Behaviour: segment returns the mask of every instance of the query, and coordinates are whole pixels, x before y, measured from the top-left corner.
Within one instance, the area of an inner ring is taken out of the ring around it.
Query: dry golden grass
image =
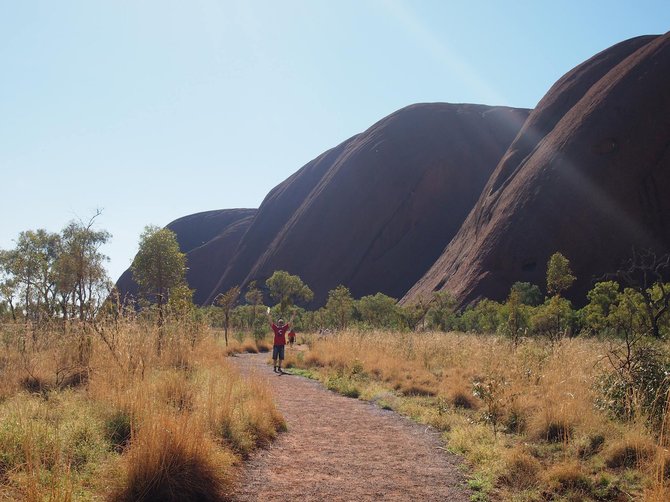
[[[579,463],[573,460],[557,463],[551,466],[547,472],[543,476],[544,481],[547,485],[547,490],[556,494],[563,495],[569,492],[579,499],[585,500],[591,492],[592,488],[590,480]]]
[[[541,463],[524,449],[520,447],[516,447],[506,452],[504,459],[505,466],[503,471],[500,476],[500,481],[517,490],[528,490],[536,487],[540,478],[540,474],[542,467]]]
[[[226,349],[219,340],[205,333],[194,333],[179,326],[166,326],[161,354],[156,351],[157,330],[154,326],[128,322],[116,327],[106,327],[102,336],[96,332],[75,330],[32,333],[13,327],[1,334],[5,344],[0,369],[0,500],[53,500],[100,499],[110,492],[109,500],[224,500],[230,490],[232,466],[244,455],[275,437],[285,425],[268,392],[258,380],[242,378],[225,360],[231,349],[241,349],[242,343]]]
[[[464,455],[472,463],[475,479],[487,481],[502,499],[520,498],[529,500],[543,498],[543,485],[548,484],[551,497],[585,500],[602,500],[624,491],[642,497],[646,485],[648,493],[667,493],[667,476],[659,458],[653,463],[659,442],[657,431],[614,421],[597,408],[598,390],[594,384],[607,368],[602,357],[608,346],[592,339],[566,339],[553,344],[543,340],[525,340],[517,347],[498,337],[450,333],[341,332],[325,338],[306,338],[311,349],[291,363],[303,368],[313,368],[327,383],[337,379],[339,389],[356,388],[361,397],[377,402],[444,431],[450,449]],[[623,475],[616,464],[632,469],[635,475]],[[635,461],[630,461],[629,451],[635,451]]]
[[[163,501],[170,500],[201,501],[212,502],[225,500],[225,493],[230,484],[230,471],[236,459],[231,452],[217,446],[204,426],[193,417],[185,414],[176,416],[169,415],[157,416],[139,430],[123,459],[126,474],[122,485],[108,498],[115,501]]]
[[[606,466],[613,469],[626,468],[642,468],[655,458],[656,454],[656,446],[652,440],[641,431],[631,431],[620,439],[614,441],[607,446],[603,452],[603,456]]]

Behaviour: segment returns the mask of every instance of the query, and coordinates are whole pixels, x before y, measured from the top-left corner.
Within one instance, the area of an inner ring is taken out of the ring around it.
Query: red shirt
[[[286,345],[286,333],[289,329],[289,325],[287,323],[281,327],[276,326],[273,322],[272,326],[271,326],[274,332],[274,345]]]
[[[289,339],[294,339],[296,335],[294,331],[292,330],[290,331],[289,331],[288,335]]]

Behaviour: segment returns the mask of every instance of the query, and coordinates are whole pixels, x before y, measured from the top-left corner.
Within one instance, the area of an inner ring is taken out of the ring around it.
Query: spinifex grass
[[[162,352],[158,354],[156,348],[157,331],[154,326],[128,322],[121,325],[106,326],[102,332],[58,327],[52,330],[28,331],[15,327],[3,333],[4,348],[0,368],[0,500],[138,500],[223,500],[230,489],[232,465],[243,455],[274,437],[285,426],[267,391],[258,380],[242,378],[226,361],[226,349],[206,332],[194,336],[177,325],[164,326]]]
[[[524,340],[518,347],[499,337],[448,333],[343,332],[325,339],[315,337],[310,341],[311,350],[299,357],[290,356],[287,364],[310,370],[336,391],[356,389],[355,395],[400,412],[443,431],[449,449],[465,456],[471,465],[479,499],[487,496],[487,489],[503,499],[528,500],[557,499],[608,500],[629,494],[638,499],[647,495],[653,501],[667,492],[666,456],[663,452],[663,436],[643,424],[615,421],[597,408],[598,390],[595,384],[601,374],[611,369],[602,361],[608,345],[597,340],[576,338],[553,343],[542,340]]]

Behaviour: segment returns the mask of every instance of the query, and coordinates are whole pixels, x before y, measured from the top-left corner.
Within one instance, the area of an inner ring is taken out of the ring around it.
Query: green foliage
[[[226,346],[228,345],[228,333],[230,322],[231,311],[237,302],[241,291],[240,286],[234,286],[224,293],[219,294],[216,298],[214,303],[221,308],[223,315],[223,322],[225,342]]]
[[[616,307],[620,297],[619,290],[619,284],[614,281],[606,281],[596,283],[593,289],[586,294],[589,302],[583,309],[581,313],[583,325],[586,331],[592,333],[608,333],[613,329],[612,322],[612,314]]]
[[[400,315],[408,329],[415,331],[422,322],[425,329],[425,318],[428,311],[428,305],[424,303],[422,299],[420,301],[414,304],[405,306],[400,306],[398,307]]]
[[[597,386],[600,391],[600,398],[597,402],[598,406],[618,419],[631,420],[641,417],[645,418],[660,431],[670,394],[670,354],[660,344],[641,340],[630,340],[608,352],[611,371],[601,376]]]
[[[380,328],[393,328],[398,326],[400,318],[396,306],[396,299],[390,297],[381,293],[376,293],[378,294],[365,296],[356,302],[356,309],[360,317],[361,321],[371,327]]]
[[[57,285],[60,292],[62,313],[67,317],[67,307],[68,299],[74,308],[72,315],[76,315],[80,320],[92,320],[97,311],[97,307],[102,304],[111,287],[104,266],[107,257],[100,252],[100,247],[109,241],[111,234],[103,230],[97,231],[93,229],[94,217],[87,223],[72,221],[64,228],[61,234],[60,252],[54,267]]]
[[[345,329],[352,320],[354,313],[354,306],[355,302],[348,288],[344,286],[340,285],[338,287],[330,291],[328,295],[328,299],[325,308],[326,314],[328,319],[332,325],[339,329]]]
[[[247,324],[248,329],[254,333],[254,338],[257,340],[263,336],[265,327],[265,321],[263,317],[259,315],[263,300],[263,295],[256,285],[256,281],[251,281],[248,286],[244,297],[250,308],[248,309]]]
[[[572,333],[576,319],[576,315],[572,308],[571,302],[557,295],[546,300],[544,304],[539,306],[534,309],[530,317],[531,332],[536,335],[540,335],[545,336],[554,341]]]
[[[504,316],[502,311],[503,307],[500,303],[487,299],[482,299],[477,304],[472,307],[468,307],[463,313],[461,317],[461,325],[464,330],[479,333],[495,333],[501,323]]]
[[[313,291],[296,275],[292,275],[285,271],[275,271],[271,277],[266,280],[266,284],[269,289],[270,296],[279,303],[280,312],[283,317],[287,314],[289,308],[297,302],[310,302],[313,298]]]
[[[193,301],[194,290],[190,289],[187,284],[183,283],[173,287],[170,291],[168,302],[168,309],[172,317],[177,320],[187,320],[191,318],[195,308]]]
[[[506,389],[509,385],[503,375],[490,375],[474,381],[472,390],[474,396],[484,401],[485,409],[482,417],[485,422],[491,425],[495,436],[497,433],[499,424],[504,415]]]
[[[447,292],[436,292],[431,302],[426,315],[428,326],[434,329],[445,331],[457,330],[459,327],[459,322],[456,310],[456,304],[455,300],[451,294]]]
[[[542,304],[542,294],[538,286],[527,282],[516,282],[511,286],[511,291],[515,291],[519,295],[518,300],[522,305],[536,306]]]
[[[21,232],[13,249],[0,251],[0,297],[14,320],[23,313],[31,321],[42,321],[54,318],[66,319],[76,317],[83,321],[91,321],[109,293],[111,285],[103,265],[107,258],[98,249],[110,239],[109,232],[93,230],[93,224],[99,212],[87,223],[72,221],[59,233],[51,233],[41,229]]]
[[[513,286],[510,291],[506,304],[500,310],[500,317],[506,321],[501,323],[498,328],[498,332],[512,339],[515,346],[518,345],[520,338],[527,333],[530,323],[529,307],[522,302],[522,290]]]
[[[572,285],[576,278],[572,273],[568,259],[564,257],[561,253],[557,252],[550,257],[547,267],[547,291],[549,295],[559,295],[566,290]]]
[[[154,226],[146,226],[140,237],[139,250],[131,266],[133,278],[147,297],[151,299],[155,298],[160,307],[163,304],[170,289],[185,282],[186,266],[186,255],[181,252],[174,232],[166,228],[161,228]]]

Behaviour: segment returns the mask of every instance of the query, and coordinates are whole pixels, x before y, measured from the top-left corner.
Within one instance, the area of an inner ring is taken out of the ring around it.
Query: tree
[[[149,301],[155,299],[158,305],[159,319],[159,326],[163,326],[164,314],[164,304],[171,288],[185,283],[186,265],[186,255],[180,251],[175,233],[168,229],[154,226],[146,226],[140,237],[139,250],[131,266],[133,278]],[[161,341],[159,336],[159,351]]]
[[[598,333],[609,330],[612,326],[611,312],[615,309],[620,298],[619,293],[620,285],[615,281],[602,281],[596,283],[594,287],[586,294],[589,302],[582,310],[583,321],[585,328],[593,333]]]
[[[556,252],[549,259],[547,267],[547,293],[552,296],[559,295],[566,290],[572,285],[576,278],[572,273],[570,267],[569,260],[560,253]]]
[[[502,312],[503,306],[498,302],[484,298],[474,305],[469,307],[462,313],[460,321],[464,330],[480,333],[495,333],[502,320]]]
[[[109,241],[111,234],[103,230],[93,230],[94,220],[102,213],[98,212],[86,223],[79,221],[72,221],[63,230],[61,234],[61,245],[60,254],[55,265],[56,278],[61,299],[61,311],[66,320],[69,314],[68,303],[72,306],[73,314],[78,316],[80,321],[90,321],[109,294],[111,287],[104,265],[108,258],[100,252],[100,248]]]
[[[340,284],[338,287],[330,291],[328,295],[328,299],[325,307],[329,317],[332,319],[336,327],[340,329],[345,329],[350,321],[352,320],[354,311],[354,300],[348,288]]]
[[[251,315],[249,321],[249,329],[253,331],[255,338],[258,332],[259,336],[261,331],[256,329],[256,321],[258,314],[258,307],[263,303],[263,295],[256,285],[256,281],[251,281],[248,286],[248,288],[244,298],[247,303],[251,306]]]
[[[16,280],[11,273],[10,266],[11,253],[0,249],[0,298],[2,298],[9,308],[13,322],[17,320],[16,313],[15,302],[18,292],[18,285]]]
[[[391,328],[397,326],[398,313],[396,307],[397,300],[381,293],[377,293],[374,295],[368,295],[361,298],[357,303],[356,307],[361,317],[361,320],[372,327],[383,328]]]
[[[228,331],[231,311],[238,300],[240,293],[240,286],[234,286],[224,293],[218,295],[215,300],[215,304],[221,307],[223,312],[223,320],[225,344],[228,346]]]
[[[279,303],[281,315],[285,317],[289,308],[297,302],[310,302],[313,298],[313,291],[306,285],[305,285],[299,276],[292,275],[285,271],[275,271],[271,277],[266,280],[266,284],[269,289],[270,296]]]
[[[428,319],[429,325],[434,328],[444,331],[449,331],[457,328],[458,321],[456,313],[456,301],[450,293],[443,291],[435,293],[430,303],[430,306],[426,314]]]
[[[575,315],[570,302],[557,294],[546,300],[544,304],[534,308],[530,321],[532,329],[536,334],[544,335],[548,337],[552,342],[560,340],[564,335],[570,333],[574,320]]]
[[[6,272],[13,280],[13,286],[19,290],[23,303],[23,308],[26,314],[26,319],[39,320],[45,317],[51,317],[55,311],[57,289],[54,265],[60,251],[60,236],[42,229],[20,232],[16,247],[3,253],[3,264]]]
[[[536,306],[542,304],[542,294],[538,286],[527,282],[515,282],[510,289],[518,292],[518,300],[522,305]]]
[[[661,339],[661,322],[663,318],[670,314],[670,283],[666,282],[670,273],[670,254],[666,254],[659,257],[651,251],[645,251],[641,253],[634,252],[625,269],[617,271],[616,275],[624,286],[633,289],[641,295],[644,301],[643,306],[650,332],[654,338]]]

